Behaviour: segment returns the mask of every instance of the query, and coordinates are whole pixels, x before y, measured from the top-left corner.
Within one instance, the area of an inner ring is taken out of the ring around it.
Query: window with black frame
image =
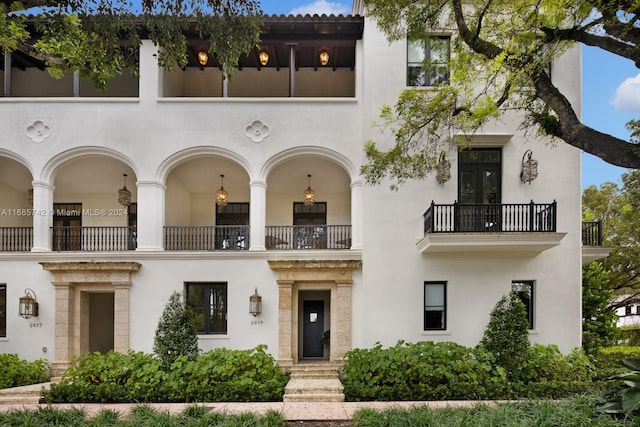
[[[0,337],[7,337],[6,318],[7,320],[6,311],[6,284],[0,284]]]
[[[433,35],[421,40],[408,40],[407,47],[407,86],[432,86],[449,83],[450,36],[441,35]]]
[[[187,282],[185,285],[187,306],[194,312],[198,334],[227,334],[227,282]]]
[[[512,291],[516,293],[525,306],[527,314],[528,324],[529,329],[534,329],[534,281],[512,281]]]
[[[446,282],[424,282],[424,330],[446,330]]]

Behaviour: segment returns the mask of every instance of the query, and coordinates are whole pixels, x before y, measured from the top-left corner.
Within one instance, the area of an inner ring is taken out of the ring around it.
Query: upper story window
[[[450,36],[430,36],[423,40],[409,40],[407,44],[407,86],[431,86],[450,83],[449,82]]]

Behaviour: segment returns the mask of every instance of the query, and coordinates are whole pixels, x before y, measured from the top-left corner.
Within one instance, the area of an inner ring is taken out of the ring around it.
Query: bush
[[[236,350],[218,349],[199,355],[194,361],[185,356],[179,356],[166,371],[159,360],[150,354],[130,351],[126,354],[114,352],[86,354],[74,360],[74,365],[65,372],[60,383],[51,385],[50,389],[43,394],[43,400],[48,403],[77,402],[177,402],[228,401],[281,401],[288,378],[280,371],[271,355],[266,353],[264,345],[250,350]]]
[[[180,356],[184,356],[190,359],[194,359],[197,355],[199,351],[198,347],[197,330],[193,312],[187,308],[181,293],[177,292],[173,292],[164,308],[163,312],[155,333],[153,349],[154,353],[159,357],[162,367],[166,369]]]
[[[505,369],[510,380],[518,381],[522,372],[522,367],[527,365],[530,358],[530,347],[528,335],[528,323],[526,309],[519,297],[514,291],[502,297],[491,312],[489,321],[479,346],[494,355],[496,363]]]
[[[574,349],[569,355],[563,355],[556,345],[535,345],[530,348],[527,363],[518,374],[520,381],[508,381],[505,370],[495,363],[493,356],[481,347],[469,348],[450,342],[423,342],[408,344],[401,341],[395,346],[384,350],[379,343],[373,349],[355,349],[347,352],[347,363],[343,366],[345,396],[347,400],[358,401],[477,399],[540,398],[559,398],[579,393],[594,392],[594,385],[592,381],[593,367],[582,349]]]
[[[482,349],[470,349],[452,342],[420,342],[411,344],[400,341],[393,347],[384,350],[380,344],[371,349],[353,349],[346,353],[347,363],[343,366],[345,399],[353,401],[379,400],[383,401],[400,400],[425,400],[474,399],[501,396],[506,385],[506,377],[503,369],[493,365],[491,355]]]
[[[628,370],[624,363],[626,359],[640,358],[640,347],[624,346],[601,347],[592,359],[592,361],[596,370],[596,379],[603,380],[612,376],[626,372]]]
[[[0,354],[0,389],[35,384],[48,381],[49,371],[49,362],[43,359],[39,359],[32,362],[20,359],[18,354]]]

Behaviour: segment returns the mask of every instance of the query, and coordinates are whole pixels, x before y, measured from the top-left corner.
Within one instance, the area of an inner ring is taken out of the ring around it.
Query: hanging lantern
[[[228,202],[228,194],[225,190],[223,186],[223,182],[224,176],[223,174],[220,175],[221,179],[221,187],[216,192],[216,204],[219,206],[227,206]]]
[[[520,176],[521,182],[531,184],[532,181],[535,180],[538,175],[537,165],[538,167],[538,161],[532,158],[532,150],[526,150],[523,156],[522,163],[522,170]]]
[[[310,179],[311,175],[309,173],[308,176],[308,187],[304,192],[304,197],[303,202],[305,206],[313,206],[315,202],[315,193],[313,189],[311,189],[310,184]]]
[[[119,190],[118,191],[118,202],[123,206],[128,207],[131,203],[131,192],[127,189],[126,184],[126,182],[127,174],[123,174],[124,180],[124,187]]]
[[[451,166],[450,162],[446,158],[446,154],[443,150],[440,155],[438,163],[436,167],[437,174],[436,175],[436,179],[439,184],[442,185],[446,182],[452,177],[450,172]]]
[[[261,65],[266,66],[269,60],[269,53],[264,50],[262,50],[259,54],[259,60],[261,64]]]

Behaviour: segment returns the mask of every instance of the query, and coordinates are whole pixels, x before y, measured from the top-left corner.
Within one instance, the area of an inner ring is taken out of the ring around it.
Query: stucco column
[[[351,184],[351,217],[352,231],[351,238],[352,236],[351,249],[362,249],[362,230],[363,228],[362,223],[363,219],[362,212],[363,184],[362,180],[354,180]]]
[[[157,99],[162,93],[162,69],[158,66],[157,59],[157,48],[151,40],[142,40],[139,52],[140,62],[139,66],[140,70],[140,75],[145,77],[139,79],[139,99],[141,104],[156,103]]]
[[[118,352],[125,353],[129,350],[129,329],[130,307],[130,302],[129,298],[130,294],[130,282],[114,282],[115,289],[114,294],[114,351]]]
[[[33,209],[32,213],[33,227],[33,245],[31,250],[35,252],[43,252],[52,250],[50,227],[53,225],[53,197],[54,187],[48,183],[43,181],[32,181],[33,193]]]
[[[54,360],[51,367],[51,375],[54,377],[60,376],[71,364],[71,360],[74,355],[74,330],[73,326],[74,312],[74,291],[70,283],[64,282],[51,282],[55,289],[55,351]]]
[[[266,214],[266,190],[267,186],[265,181],[259,180],[254,180],[250,182],[251,197],[250,204],[250,250],[265,250],[265,236]]]
[[[292,346],[293,332],[292,316],[293,296],[293,280],[278,280],[279,289],[278,300],[278,316],[279,320],[278,343],[278,363],[280,367],[291,366],[293,363]]]
[[[163,230],[165,214],[165,185],[158,181],[146,180],[139,180],[137,183],[138,213],[137,222],[137,250],[154,251],[160,251],[164,250],[163,237]]]

